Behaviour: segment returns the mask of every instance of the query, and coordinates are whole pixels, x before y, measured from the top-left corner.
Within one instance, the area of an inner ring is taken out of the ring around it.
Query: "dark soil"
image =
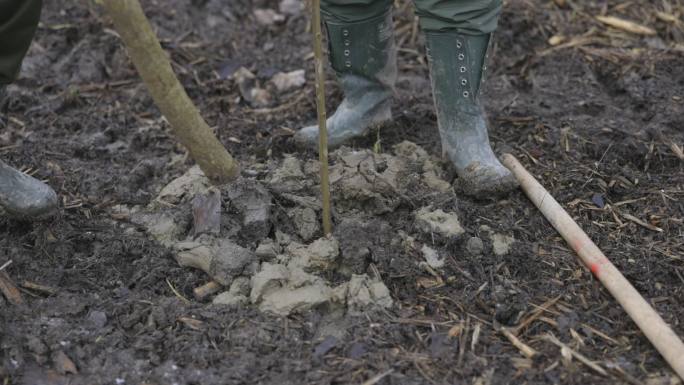
[[[184,172],[192,163],[173,139],[129,61],[109,21],[91,1],[47,1],[39,30],[19,80],[8,89],[7,124],[0,132],[0,157],[47,180],[61,195],[64,206],[58,219],[32,224],[0,218],[0,264],[12,260],[6,271],[18,284],[28,280],[58,289],[54,295],[23,289],[25,305],[13,306],[0,296],[0,376],[5,384],[96,384],[361,383],[382,373],[381,384],[449,384],[560,383],[564,384],[677,383],[669,367],[618,304],[578,261],[555,232],[519,190],[505,200],[458,198],[425,203],[458,213],[468,236],[456,240],[418,239],[449,255],[440,286],[425,288],[430,275],[414,266],[419,256],[401,252],[390,257],[397,263],[378,263],[379,272],[396,303],[390,312],[345,319],[346,337],[326,340],[320,331],[327,319],[320,312],[282,318],[260,314],[254,307],[223,308],[193,301],[185,303],[170,288],[191,299],[192,289],[208,281],[204,273],[179,267],[169,251],[111,214],[112,205],[146,205],[166,183]],[[533,172],[680,336],[684,336],[684,163],[672,148],[684,145],[684,33],[681,22],[684,5],[678,0],[656,6],[649,1],[528,1],[508,1],[496,34],[484,96],[490,116],[492,141],[499,152],[512,151]],[[248,168],[255,163],[278,162],[284,154],[298,152],[289,139],[293,131],[315,119],[310,35],[305,15],[288,17],[284,23],[268,27],[258,25],[251,14],[255,8],[278,8],[278,1],[150,0],[142,2],[185,88],[228,149]],[[352,145],[371,148],[379,137],[383,150],[406,139],[417,143],[436,155],[440,150],[421,39],[410,26],[413,18],[407,2],[400,1],[397,20],[401,72],[394,111],[397,119],[388,127]],[[249,107],[228,75],[241,66],[249,68],[264,84],[274,72],[307,69],[307,87],[276,97],[267,110]],[[529,361],[496,329],[500,324],[515,326],[549,300],[549,305],[518,337],[542,354]],[[592,17],[602,13],[636,20],[657,29],[657,37],[641,37],[606,28]],[[559,348],[541,338],[549,332],[609,371],[605,377],[577,361],[564,359]],[[504,257],[495,257],[482,225],[517,238],[512,252]],[[393,229],[414,233],[410,205],[379,218]],[[577,37],[588,32],[589,42],[568,47],[548,45],[550,36]],[[476,258],[464,250],[469,236],[480,236],[485,242],[485,255]],[[330,76],[327,107],[331,112],[342,96]],[[627,213],[663,230],[659,233],[624,218]],[[679,24],[656,18],[656,11],[679,15]],[[64,364],[63,353],[75,364],[76,371]],[[311,160],[314,153],[298,153]]]

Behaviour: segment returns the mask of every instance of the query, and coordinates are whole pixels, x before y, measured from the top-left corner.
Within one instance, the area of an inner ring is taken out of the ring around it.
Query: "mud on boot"
[[[58,199],[56,193],[49,186],[42,182],[11,167],[0,160],[0,212],[4,211],[11,216],[19,219],[32,220],[44,219],[56,213],[58,205]]]
[[[362,22],[342,23],[326,20],[329,45],[329,58],[332,67],[336,72],[345,97],[333,115],[327,119],[328,141],[329,148],[336,148],[351,139],[365,135],[373,128],[391,120],[391,100],[397,75],[396,56],[391,11],[385,14]],[[301,146],[316,149],[318,144],[318,125],[313,125],[300,129],[294,137],[297,144]]]
[[[509,170],[502,165],[494,153],[489,142],[487,122],[479,98],[480,85],[486,68],[485,61],[490,35],[466,35],[451,31],[426,33],[428,59],[430,66],[431,80],[443,153],[453,164],[458,174],[459,188],[469,195],[478,196],[507,193],[517,187],[517,182]]]

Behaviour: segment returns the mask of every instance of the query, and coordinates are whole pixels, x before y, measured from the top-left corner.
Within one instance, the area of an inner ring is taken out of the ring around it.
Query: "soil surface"
[[[7,89],[6,124],[0,128],[0,158],[50,183],[63,199],[59,217],[33,224],[0,217],[0,265],[11,259],[4,271],[21,287],[24,305],[13,305],[0,296],[0,378],[3,384],[340,384],[345,383],[392,384],[676,384],[679,380],[615,300],[584,267],[520,190],[503,199],[464,196],[455,190],[425,191],[404,180],[401,189],[384,189],[382,205],[369,206],[333,186],[337,209],[334,220],[342,254],[361,256],[350,269],[382,280],[394,303],[388,308],[334,314],[322,306],[284,316],[263,312],[254,304],[213,305],[210,298],[195,301],[192,290],[211,280],[203,271],[179,266],[174,252],[131,221],[121,208],[146,208],[163,187],[193,166],[183,149],[176,143],[133,68],[108,18],[91,1],[46,1],[40,28],[18,81]],[[684,52],[683,2],[658,2],[509,0],[494,39],[483,97],[491,124],[490,136],[497,151],[514,153],[546,187],[680,336],[684,336]],[[306,11],[280,9],[278,0],[148,0],[142,2],[183,85],[227,148],[241,163],[246,178],[265,183],[289,153],[314,166],[317,154],[298,150],[290,140],[294,130],[315,120],[312,51]],[[436,158],[440,149],[423,46],[409,2],[400,0],[396,14],[400,74],[394,108],[395,122],[350,145],[373,156],[399,156],[394,146],[408,139]],[[293,228],[292,218],[318,218],[315,173],[308,173],[310,199],[303,203],[274,191],[267,239],[286,234],[304,244],[321,236],[319,228]],[[456,215],[463,229],[451,235],[427,232],[415,212],[426,206]],[[595,15],[609,15],[638,21],[656,30],[655,36],[637,35],[602,25]],[[306,84],[279,91],[272,79],[277,73],[305,69]],[[527,359],[498,329],[507,326],[539,354]],[[602,375],[548,340],[551,335],[604,369]],[[327,101],[330,114],[342,96],[329,70]],[[240,246],[252,252],[260,242],[239,231],[233,237]],[[439,177],[452,182],[453,172],[436,160]],[[269,16],[258,9],[271,9],[284,15],[268,26]],[[24,287],[26,281],[51,287],[54,293]],[[327,274],[326,282],[339,283],[345,274]],[[255,77],[240,81],[241,66]]]

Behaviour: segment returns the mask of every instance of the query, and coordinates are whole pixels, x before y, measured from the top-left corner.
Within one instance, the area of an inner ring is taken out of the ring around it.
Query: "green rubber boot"
[[[459,186],[466,194],[475,196],[500,195],[517,187],[517,183],[510,171],[501,164],[494,153],[489,142],[487,124],[483,109],[479,101],[480,84],[486,69],[485,61],[490,35],[465,35],[452,31],[447,32],[426,32],[428,62],[430,66],[431,80],[443,153],[454,165],[459,177]]]
[[[0,159],[0,212],[4,212],[16,218],[28,220],[35,220],[44,219],[56,213],[58,205],[58,199],[54,190],[44,183],[9,166]],[[0,86],[0,105],[2,105],[2,86]]]
[[[20,219],[33,220],[37,220],[44,219],[53,215],[57,211],[58,203],[57,195],[49,186],[42,182],[11,167],[0,160],[0,209],[4,210],[9,215]]]
[[[365,135],[371,128],[391,120],[391,100],[397,75],[396,56],[391,11],[385,14],[362,22],[350,23],[341,23],[326,21],[329,44],[329,58],[332,67],[336,72],[345,96],[335,113],[327,119],[328,143],[330,148],[338,147],[350,139]],[[296,142],[301,146],[317,149],[318,143],[318,124],[300,129],[294,136]]]

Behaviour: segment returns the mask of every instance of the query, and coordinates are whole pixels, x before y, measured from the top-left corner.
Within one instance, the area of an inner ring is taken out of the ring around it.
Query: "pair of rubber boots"
[[[0,212],[4,212],[13,217],[25,220],[33,220],[44,219],[56,213],[58,205],[58,199],[56,193],[49,186],[42,182],[13,168],[0,159]],[[0,84],[0,110],[3,103],[3,90]],[[6,123],[0,116],[0,130]]]
[[[499,161],[492,150],[488,137],[487,124],[482,107],[478,99],[481,82],[486,69],[485,62],[490,35],[466,35],[451,31],[426,33],[428,62],[430,66],[431,82],[442,146],[442,155],[450,160],[457,172],[460,190],[470,195],[479,196],[506,193],[517,186],[515,178]],[[365,135],[368,131],[391,120],[391,102],[397,73],[396,58],[391,11],[384,15],[366,21],[350,24],[326,22],[329,44],[329,59],[338,76],[345,97],[336,111],[327,121],[329,147],[334,148],[353,138]],[[298,144],[314,149],[318,143],[318,126],[311,126],[301,129],[294,137]]]

